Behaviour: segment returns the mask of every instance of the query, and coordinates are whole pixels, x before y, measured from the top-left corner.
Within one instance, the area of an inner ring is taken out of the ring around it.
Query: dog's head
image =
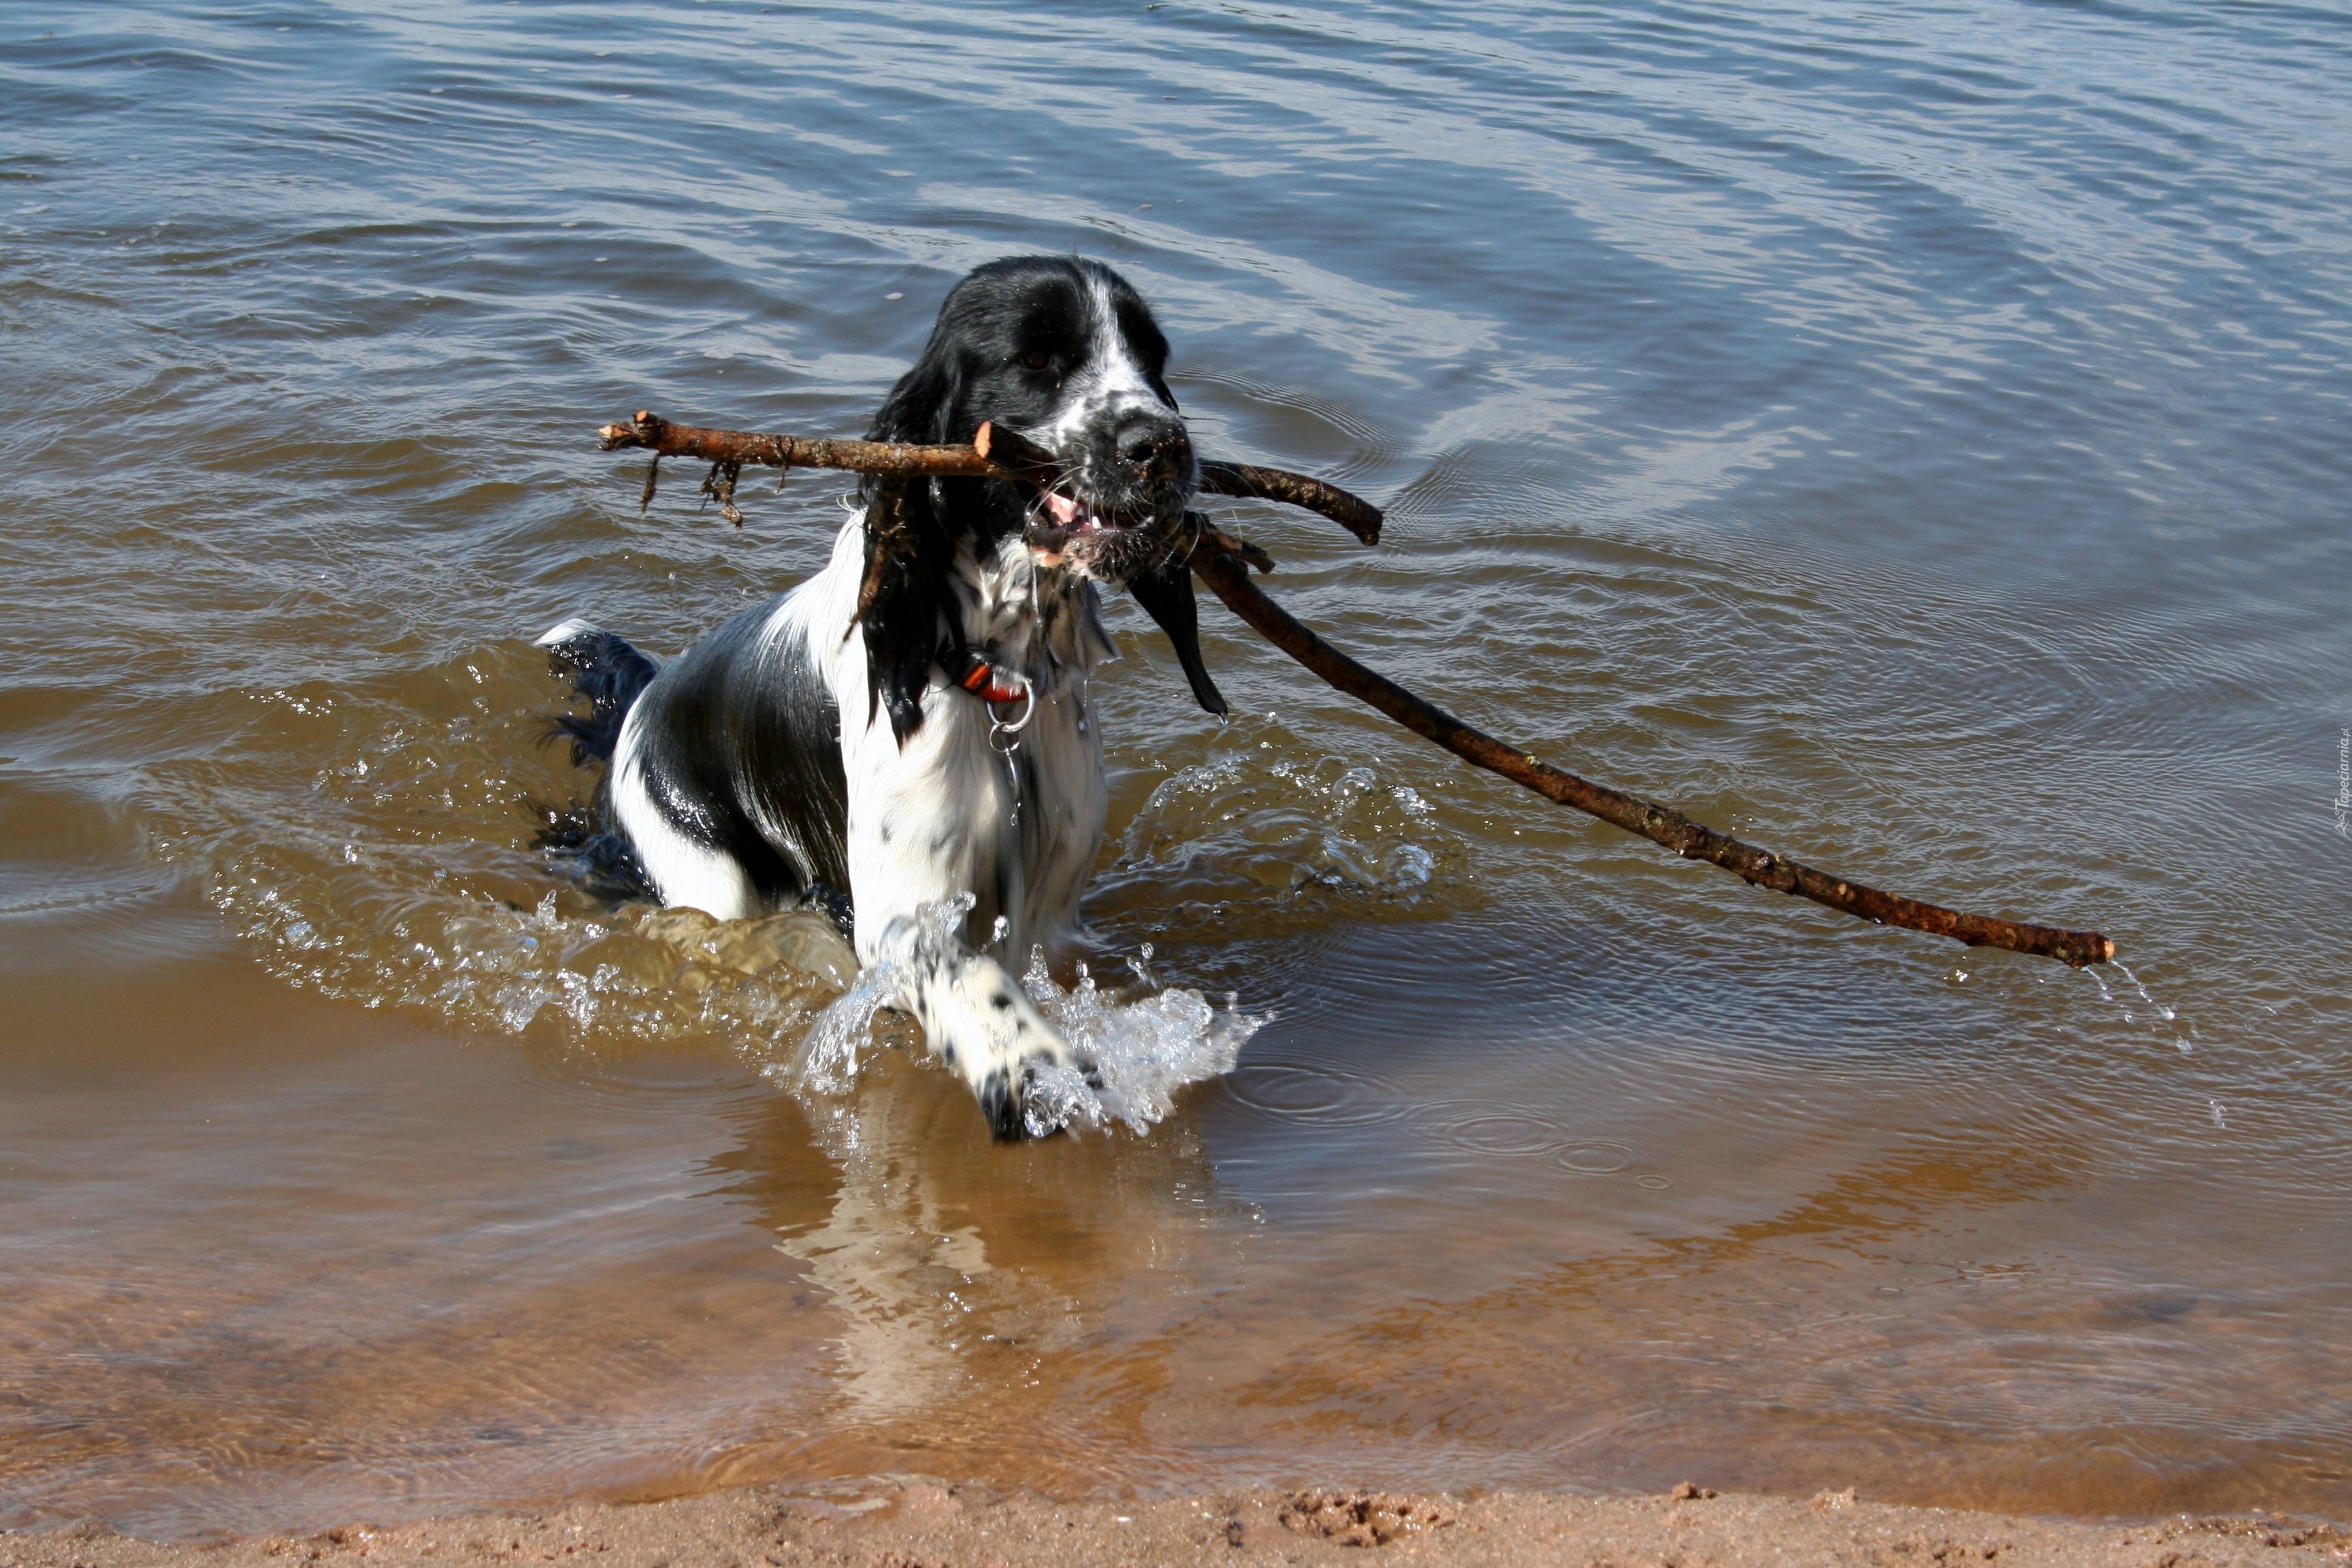
[[[876,439],[941,443],[968,443],[984,421],[1012,430],[1053,454],[1060,468],[1060,479],[1035,494],[1000,482],[994,491],[940,493],[949,510],[974,515],[941,519],[992,540],[1017,519],[1043,550],[1079,574],[1121,583],[1162,554],[1197,482],[1197,466],[1184,424],[1163,378],[1169,346],[1143,300],[1127,281],[1100,262],[1069,258],[1020,256],[974,268],[946,298],[921,359],[896,385],[872,427]]]
[[[987,551],[1017,530],[1046,565],[1079,576],[1122,584],[1166,570],[1199,475],[1187,429],[1163,378],[1169,346],[1140,295],[1108,266],[1079,258],[1015,257],[986,263],[949,292],[921,357],[893,388],[868,433],[874,440],[964,444],[988,421],[1024,437],[1055,458],[1056,477],[1043,489],[1000,479],[937,479],[908,486],[886,540],[869,520],[868,565],[879,587],[864,618],[877,700],[887,706],[902,739],[919,722],[919,700],[935,642],[946,573],[961,547]],[[870,521],[884,482],[866,481]]]

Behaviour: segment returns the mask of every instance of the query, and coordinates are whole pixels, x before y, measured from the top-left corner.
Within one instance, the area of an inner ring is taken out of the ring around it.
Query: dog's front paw
[[[914,988],[913,1002],[932,1051],[971,1086],[995,1136],[1008,1140],[1048,1135],[1076,1117],[1091,1118],[1096,1109],[1091,1089],[1099,1083],[1092,1062],[1070,1046],[1001,966],[983,957],[967,954],[958,963],[938,966]]]
[[[1057,1056],[1041,1053],[1013,1066],[997,1068],[972,1087],[994,1137],[1005,1141],[1050,1136],[1075,1122],[1091,1123],[1099,1119],[1099,1104],[1095,1093],[1101,1082],[1089,1062],[1065,1047]]]

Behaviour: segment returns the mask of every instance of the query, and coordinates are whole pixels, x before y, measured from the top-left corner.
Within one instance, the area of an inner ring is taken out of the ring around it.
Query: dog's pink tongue
[[[1077,506],[1074,500],[1048,490],[1043,498],[1048,510],[1056,521],[1066,527],[1072,525],[1077,517]]]

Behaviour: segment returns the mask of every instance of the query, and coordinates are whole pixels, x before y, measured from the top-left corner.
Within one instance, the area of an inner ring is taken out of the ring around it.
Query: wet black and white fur
[[[888,560],[878,597],[861,621],[856,608],[877,541],[868,524],[878,484],[870,479],[824,571],[784,595],[730,620],[666,668],[582,621],[565,622],[539,639],[575,671],[594,713],[561,721],[583,756],[610,759],[588,857],[614,884],[732,919],[815,901],[848,912],[859,961],[902,971],[902,998],[937,1053],[969,1083],[999,1136],[1021,1137],[1034,1072],[1047,1063],[1093,1070],[1027,999],[1006,966],[1068,934],[1104,834],[1108,795],[1089,680],[1114,650],[1099,618],[1097,582],[1123,583],[1171,635],[1202,706],[1223,711],[1197,657],[1189,574],[1172,556],[1199,475],[1186,429],[1162,376],[1169,349],[1142,299],[1109,268],[1080,258],[1013,258],[978,268],[949,294],[921,359],[894,387],[870,429],[873,439],[963,443],[991,419],[1055,454],[1065,477],[1044,492],[1001,479],[919,479],[906,490],[907,548]],[[1030,698],[995,702],[954,684],[947,668],[961,642]],[[943,942],[918,918],[919,909],[969,894],[974,902],[961,933]]]

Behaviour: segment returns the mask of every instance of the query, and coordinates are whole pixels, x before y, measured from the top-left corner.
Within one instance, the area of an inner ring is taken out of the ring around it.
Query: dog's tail
[[[576,618],[566,620],[535,639],[536,645],[548,649],[553,665],[572,674],[577,693],[590,700],[590,713],[560,715],[552,721],[550,735],[570,738],[575,764],[611,761],[627,712],[659,669],[655,660],[618,636]]]

